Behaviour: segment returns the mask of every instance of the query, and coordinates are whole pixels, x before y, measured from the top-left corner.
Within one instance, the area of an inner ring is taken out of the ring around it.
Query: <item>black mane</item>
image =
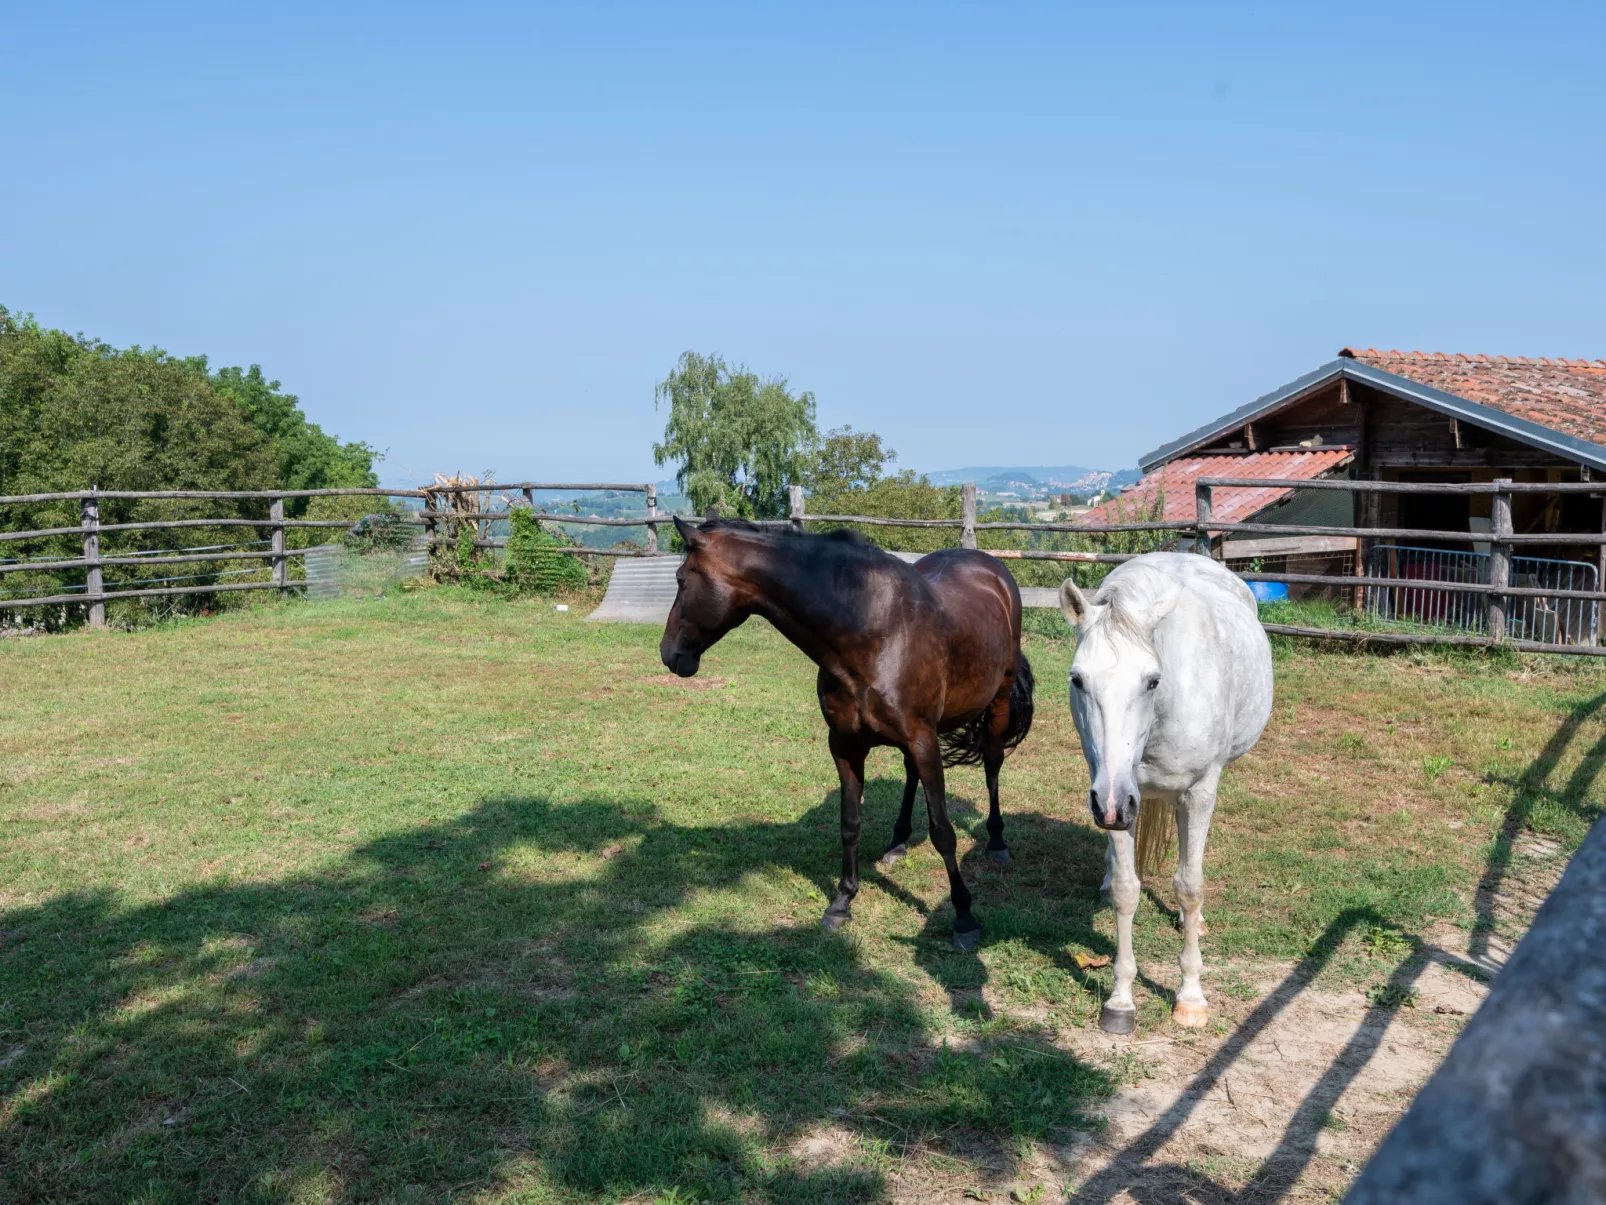
[[[882,552],[880,548],[860,532],[847,528],[839,528],[823,533],[796,532],[787,521],[761,522],[739,518],[705,519],[697,529],[707,533],[730,532],[759,537],[762,542],[775,545],[791,541],[808,542],[816,541],[863,550]]]

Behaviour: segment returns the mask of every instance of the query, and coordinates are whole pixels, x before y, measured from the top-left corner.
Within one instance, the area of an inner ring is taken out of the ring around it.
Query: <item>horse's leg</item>
[[[1179,796],[1176,805],[1179,845],[1178,869],[1172,881],[1182,914],[1183,948],[1180,960],[1182,981],[1173,1015],[1176,1024],[1192,1028],[1203,1027],[1208,1019],[1208,1008],[1200,981],[1202,966],[1199,939],[1202,932],[1203,856],[1214,806],[1219,773],[1218,769]]]
[[[891,843],[882,856],[882,865],[892,866],[908,855],[907,842],[912,832],[912,810],[915,796],[919,783],[919,773],[913,757],[907,751],[903,754],[906,782],[899,814],[895,824]]]
[[[984,755],[984,764],[990,807],[987,828],[989,835],[987,850],[994,862],[1004,866],[1011,861],[1010,851],[1003,837],[1004,824],[1001,813],[998,784],[999,772],[1004,759],[1003,751],[999,749],[996,753],[990,750]]]
[[[938,740],[934,728],[911,741],[910,749],[919,770],[927,805],[930,838],[933,846],[943,857],[949,880],[951,897],[956,914],[953,947],[962,951],[974,949],[979,942],[981,926],[971,914],[971,895],[961,876],[956,856],[957,837],[946,808],[944,773]]]
[[[829,745],[839,773],[842,852],[842,870],[835,898],[825,912],[822,924],[827,931],[837,929],[849,922],[851,902],[859,890],[858,856],[862,819],[862,799],[865,755],[866,750],[851,739],[839,736],[834,730],[830,735]]]
[[[1117,1034],[1128,1034],[1134,1031],[1136,1011],[1131,989],[1137,972],[1132,940],[1133,919],[1139,902],[1141,890],[1135,864],[1135,844],[1133,832],[1127,831],[1109,831],[1110,894],[1116,911],[1117,951],[1114,966],[1114,987],[1101,1013],[1100,1026],[1104,1031]]]

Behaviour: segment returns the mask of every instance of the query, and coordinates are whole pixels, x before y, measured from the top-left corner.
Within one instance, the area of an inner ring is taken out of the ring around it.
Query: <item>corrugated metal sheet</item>
[[[663,624],[667,619],[677,593],[676,571],[684,558],[678,555],[621,559],[615,565],[602,603],[587,617],[587,621]]]

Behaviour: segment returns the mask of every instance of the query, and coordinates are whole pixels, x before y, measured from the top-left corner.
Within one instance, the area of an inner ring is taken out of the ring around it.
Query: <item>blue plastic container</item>
[[[1251,591],[1257,602],[1288,601],[1288,589],[1287,584],[1274,582],[1257,582],[1246,583]]]

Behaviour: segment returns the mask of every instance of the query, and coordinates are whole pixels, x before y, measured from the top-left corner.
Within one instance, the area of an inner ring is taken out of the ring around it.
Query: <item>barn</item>
[[[1328,477],[1407,482],[1603,482],[1603,494],[1524,492],[1512,497],[1512,529],[1515,534],[1606,532],[1606,361],[1393,351],[1345,347],[1331,362],[1142,456],[1140,483],[1083,516],[1083,522],[1112,522],[1154,515],[1180,523],[1194,520],[1195,481],[1203,476],[1307,480]],[[1491,515],[1489,495],[1373,494],[1270,488],[1222,491],[1213,508],[1216,521],[1340,527],[1430,529],[1466,535],[1401,543],[1357,535],[1216,537],[1214,552],[1235,567],[1277,572],[1487,582]],[[1476,596],[1388,588],[1350,591],[1335,587],[1295,587],[1294,596],[1315,593],[1369,607],[1380,615],[1478,631],[1484,616]],[[1543,544],[1541,556],[1513,556],[1511,584],[1562,590],[1598,590],[1606,562],[1606,545]],[[1530,638],[1596,644],[1599,621],[1597,602],[1531,599],[1514,618],[1514,629]]]

